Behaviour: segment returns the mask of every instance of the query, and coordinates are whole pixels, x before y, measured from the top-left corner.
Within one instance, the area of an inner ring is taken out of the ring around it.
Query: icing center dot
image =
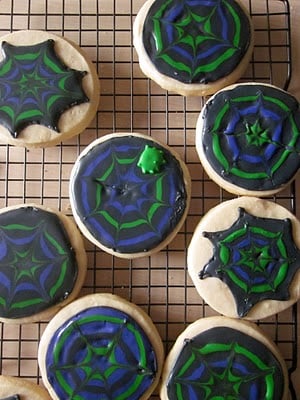
[[[247,124],[246,125],[246,136],[248,143],[259,147],[260,146],[264,145],[270,141],[267,129],[263,129],[260,124],[258,120],[253,125]]]

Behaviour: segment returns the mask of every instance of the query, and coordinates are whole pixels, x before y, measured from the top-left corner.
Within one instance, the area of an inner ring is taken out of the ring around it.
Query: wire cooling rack
[[[95,138],[111,132],[139,132],[151,135],[173,147],[187,163],[192,179],[192,198],[189,214],[183,227],[171,244],[163,251],[150,257],[131,261],[116,258],[105,254],[86,241],[89,263],[88,275],[81,295],[96,292],[113,292],[141,306],[153,319],[163,339],[167,353],[180,332],[190,323],[201,317],[215,314],[198,296],[187,274],[186,261],[186,251],[195,227],[203,214],[220,202],[232,197],[210,181],[203,171],[195,151],[194,141],[196,120],[205,99],[197,98],[186,98],[166,92],[143,76],[139,68],[137,57],[132,44],[132,26],[135,16],[145,0],[0,0],[0,35],[20,29],[40,29],[63,35],[78,43],[97,67],[101,83],[101,100],[97,116],[88,129],[78,137],[54,148],[28,150],[4,145],[0,146],[0,207],[26,202],[34,202],[56,208],[70,215],[68,192],[69,174],[75,160],[81,150]],[[242,80],[271,83],[286,89],[291,78],[291,38],[289,1],[285,0],[244,0],[245,5],[251,13],[255,29],[255,46],[253,58]],[[38,343],[47,322],[23,325],[0,325],[0,373],[17,376],[41,383],[37,360]],[[297,310],[295,306],[284,312],[259,323],[261,327],[278,345],[287,363],[291,377],[297,366]],[[296,213],[296,198],[295,183],[272,199]],[[292,397],[296,400],[296,394],[291,383]]]

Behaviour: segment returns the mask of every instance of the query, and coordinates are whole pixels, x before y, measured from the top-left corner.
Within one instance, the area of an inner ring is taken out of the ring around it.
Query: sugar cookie
[[[149,255],[164,248],[173,238],[181,227],[187,214],[190,198],[190,176],[186,166],[172,149],[148,136],[135,133],[115,133],[101,138],[91,143],[80,155],[75,164],[71,174],[70,183],[70,196],[72,210],[76,221],[80,229],[87,238],[96,245],[111,254],[126,258],[134,258]]]
[[[221,317],[210,317],[201,319],[188,326],[184,332],[178,337],[165,362],[162,378],[162,384],[160,394],[162,400],[216,399],[237,399],[252,400],[256,399],[289,400],[288,377],[287,368],[283,359],[275,344],[269,339],[259,327],[252,323]]]
[[[0,44],[3,54],[0,63],[0,142],[18,146],[33,147],[43,147],[55,145],[80,133],[87,127],[95,115],[98,107],[99,95],[99,79],[94,66],[87,58],[79,47],[68,39],[44,31],[27,30],[13,32],[0,38]]]
[[[0,400],[51,400],[49,395],[44,388],[31,382],[24,379],[13,377],[0,375]]]
[[[196,147],[202,164],[209,177],[226,190],[238,195],[267,196],[274,194],[287,186],[295,176],[300,166],[300,114],[298,101],[288,93],[272,85],[257,83],[246,83],[232,86],[222,90],[210,98],[202,110],[198,119],[196,133]]]
[[[195,231],[188,249],[188,269],[191,277],[201,297],[213,308],[220,313],[229,317],[241,317],[254,320],[264,318],[279,312],[287,308],[297,301],[300,297],[300,223],[296,217],[285,208],[273,202],[253,197],[241,197],[220,204],[209,211],[200,221]]]
[[[137,306],[117,296],[109,294],[92,294],[75,301],[64,308],[50,321],[40,341],[38,358],[44,384],[54,400],[66,400],[72,398],[79,400],[95,400],[101,398],[136,400],[148,399],[158,383],[164,358],[164,353],[161,339],[149,316]]]
[[[24,204],[5,208],[0,210],[0,320],[4,322],[24,323],[47,319],[55,313],[58,309],[72,300],[78,293],[84,281],[87,261],[82,239],[80,233],[72,220],[60,212],[44,207],[31,204]]]
[[[134,45],[138,54],[140,67],[144,74],[149,77],[165,89],[187,96],[202,96],[214,93],[218,90],[237,81],[247,68],[253,49],[253,30],[251,20],[247,10],[236,0],[209,1],[201,0],[192,1],[186,0],[147,0],[138,13],[133,25]]]

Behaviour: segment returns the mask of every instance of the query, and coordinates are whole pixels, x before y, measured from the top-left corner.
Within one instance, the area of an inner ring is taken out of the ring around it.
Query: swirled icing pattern
[[[130,136],[114,137],[97,144],[83,157],[79,160],[74,177],[71,181],[71,191],[75,209],[82,222],[96,240],[106,247],[122,253],[135,253],[147,251],[155,247],[173,231],[183,215],[186,207],[186,194],[183,173],[179,163],[173,155],[166,149],[150,140],[135,136]],[[155,149],[160,162],[152,165],[145,153],[150,149]]]
[[[109,399],[120,400],[138,400],[147,391],[154,381],[157,370],[156,355],[150,342],[143,330],[130,316],[116,309],[102,306],[88,308],[80,312],[62,325],[53,335],[46,354],[47,378],[58,397],[62,400],[66,399],[87,400]]]
[[[85,72],[78,71],[65,66],[55,53],[55,43],[52,39],[47,41],[31,46],[15,46],[6,42],[2,42],[2,50],[4,57],[0,64],[0,123],[7,128],[13,137],[17,138],[22,129],[32,124],[40,124],[58,132],[58,122],[62,113],[71,107],[89,101],[81,87],[81,82]]]
[[[300,267],[300,252],[294,242],[291,223],[289,219],[282,220],[269,218],[261,218],[253,216],[240,207],[239,217],[232,226],[224,231],[208,232],[203,233],[213,244],[213,256],[200,273],[200,279],[215,277],[223,281],[229,288],[235,299],[238,316],[244,317],[254,305],[265,299],[284,300],[289,300],[289,287],[294,276]]]
[[[251,30],[248,18],[235,0],[156,0],[150,8],[144,23],[143,42],[147,54],[159,72],[184,83],[207,83],[216,81],[230,74],[242,60],[249,47]]]
[[[277,359],[265,345],[252,337],[234,329],[223,327],[215,327],[201,333],[191,339],[187,339],[176,361],[167,385],[168,399],[173,400],[188,400],[201,399],[205,400],[216,399],[239,399],[250,400],[257,399],[282,400],[284,381],[281,366]]]
[[[21,318],[36,314],[64,300],[72,291],[77,275],[77,263],[67,235],[64,228],[56,215],[38,208],[26,207],[20,207],[0,214],[0,316],[4,318]]]
[[[296,99],[287,93],[272,86],[244,84],[218,93],[208,104],[203,114],[202,145],[208,161],[215,172],[227,181],[248,190],[269,190],[278,189],[283,185],[289,182],[298,170],[300,165],[300,118],[299,105]]]

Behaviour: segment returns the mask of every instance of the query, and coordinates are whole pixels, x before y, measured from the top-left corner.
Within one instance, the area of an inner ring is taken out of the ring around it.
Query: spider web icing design
[[[202,145],[208,161],[214,170],[224,179],[240,187],[251,190],[270,190],[278,188],[289,182],[298,170],[300,165],[300,115],[298,101],[287,93],[273,87],[258,85],[242,85],[238,87],[218,93],[208,104],[203,115]]]
[[[28,207],[0,214],[0,316],[6,318],[19,318],[33,315],[46,309],[64,300],[73,289],[77,275],[77,265],[74,253],[71,247],[65,231],[56,215],[39,209]]]
[[[219,327],[210,329],[191,339],[187,339],[175,363],[167,384],[169,400],[184,400],[201,399],[205,400],[216,399],[238,399],[249,400],[258,399],[281,400],[283,391],[283,377],[281,367],[278,361],[265,345],[249,336],[231,328]]]
[[[15,46],[6,42],[2,42],[2,50],[4,57],[0,64],[0,121],[2,125],[6,127],[14,138],[17,138],[21,131],[26,127],[32,124],[40,124],[58,132],[58,122],[60,117],[63,112],[72,107],[88,101],[87,97],[83,91],[81,85],[82,79],[86,73],[69,68],[63,64],[56,54],[54,48],[55,44],[54,40],[49,40],[32,46]]]
[[[289,219],[282,220],[267,218],[259,218],[247,213],[244,209],[240,207],[238,220],[227,230],[215,232],[206,232],[202,234],[212,242],[214,251],[213,256],[200,273],[200,279],[215,277],[223,281],[229,288],[236,302],[237,312],[240,317],[244,317],[256,303],[266,299],[289,300],[289,287],[295,274],[299,270],[300,262],[300,252],[293,240],[291,223]]]
[[[172,232],[180,220],[186,208],[186,194],[183,174],[180,164],[170,152],[149,140],[141,138],[124,136],[126,137],[111,138],[97,145],[79,161],[75,176],[71,183],[71,189],[76,212],[89,231],[101,244],[118,252],[125,253],[143,252],[155,247]],[[162,159],[158,164],[150,165],[151,173],[141,160],[145,155],[145,149],[154,148]]]
[[[141,328],[130,316],[113,308],[100,306],[86,309],[67,321],[55,332],[47,350],[46,359],[47,377],[59,399],[94,400],[103,399],[126,400],[139,400],[152,384],[157,372],[156,355],[150,342]]]
[[[166,1],[156,0],[150,8],[144,24],[143,39],[144,46],[151,60],[159,71],[168,76],[185,83],[206,83],[213,82],[229,74],[240,62],[248,49],[251,31],[248,18],[238,4],[233,0],[170,0]]]

